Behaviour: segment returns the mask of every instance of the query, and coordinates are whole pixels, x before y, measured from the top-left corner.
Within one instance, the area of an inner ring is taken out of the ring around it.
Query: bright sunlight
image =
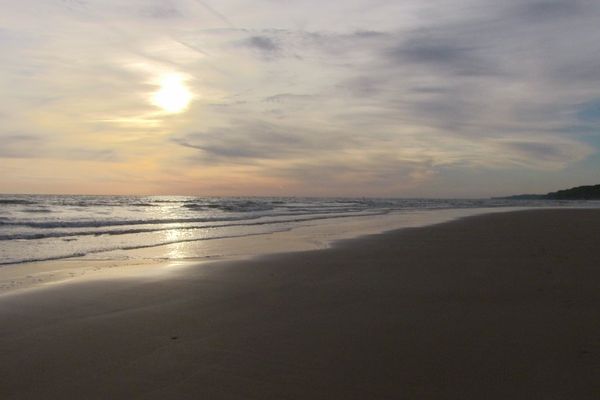
[[[163,76],[160,80],[160,89],[152,95],[152,103],[169,113],[179,113],[185,110],[188,106],[192,98],[192,94],[185,85],[181,76],[174,74],[170,74]]]

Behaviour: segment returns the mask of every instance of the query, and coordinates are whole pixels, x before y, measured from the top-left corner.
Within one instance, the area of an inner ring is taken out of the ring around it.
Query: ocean
[[[203,258],[202,242],[244,237],[272,235],[279,232],[293,231],[307,225],[330,224],[334,221],[375,218],[382,221],[399,214],[404,215],[441,210],[482,210],[518,207],[597,206],[598,202],[524,201],[493,199],[387,199],[359,198],[291,198],[147,196],[11,195],[0,195],[0,266],[16,264],[83,257],[106,260],[145,257],[160,259]],[[187,244],[195,250],[185,252],[159,251],[171,245]],[[134,250],[152,248],[157,251],[141,253]]]

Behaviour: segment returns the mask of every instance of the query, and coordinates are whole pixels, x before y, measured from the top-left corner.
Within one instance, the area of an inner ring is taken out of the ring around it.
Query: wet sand
[[[0,398],[8,399],[376,399],[597,399],[600,387],[600,210],[536,210],[478,216],[425,228],[415,228],[344,241],[330,249],[262,257],[247,261],[210,263],[175,270],[171,273],[69,283],[0,297]]]

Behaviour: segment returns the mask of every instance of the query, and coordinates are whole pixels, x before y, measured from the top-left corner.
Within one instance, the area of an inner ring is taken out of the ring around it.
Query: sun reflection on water
[[[165,231],[164,234],[165,242],[171,243],[167,246],[168,250],[166,257],[171,260],[177,260],[182,259],[186,257],[186,243],[181,241],[185,236],[181,230],[177,227],[173,227],[173,229]]]
[[[211,257],[214,252],[212,239],[221,235],[218,229],[214,229],[214,223],[210,222],[215,216],[213,209],[205,210],[197,204],[203,201],[190,198],[165,196],[153,196],[151,200],[153,206],[145,209],[147,219],[160,222],[160,225],[153,225],[151,229],[157,229],[151,234],[151,241],[158,245],[152,250],[148,250],[152,253],[151,257],[174,262],[181,261],[195,261]]]

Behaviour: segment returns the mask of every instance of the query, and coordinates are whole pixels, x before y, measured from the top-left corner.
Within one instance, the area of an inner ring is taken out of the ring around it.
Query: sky
[[[0,193],[154,194],[268,196],[480,197],[525,193],[542,193],[579,185],[600,183],[600,2],[579,0],[218,0],[0,0]]]

